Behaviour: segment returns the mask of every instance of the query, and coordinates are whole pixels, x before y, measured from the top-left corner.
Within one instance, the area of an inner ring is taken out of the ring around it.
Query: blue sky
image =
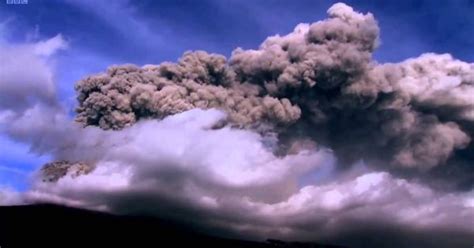
[[[112,64],[130,63],[141,64],[159,63],[166,60],[174,61],[186,50],[204,50],[223,54],[228,57],[235,47],[256,48],[268,35],[289,33],[297,23],[318,21],[326,17],[326,11],[335,1],[298,0],[294,1],[261,0],[253,1],[248,0],[182,1],[163,1],[143,0],[139,1],[49,0],[29,0],[28,5],[6,5],[5,2],[0,3],[0,23],[4,23],[7,30],[3,32],[4,38],[11,43],[21,43],[50,38],[61,33],[68,43],[70,47],[57,56],[55,71],[60,99],[72,109],[74,102],[74,83],[86,75],[102,71]],[[397,62],[407,58],[417,56],[425,52],[450,53],[456,58],[470,62],[474,61],[474,17],[474,1],[470,0],[438,1],[345,1],[360,12],[372,12],[379,21],[382,43],[374,57],[381,62]],[[6,185],[20,190],[26,188],[28,173],[48,160],[47,156],[38,157],[30,153],[26,145],[16,143],[0,135],[0,185]]]

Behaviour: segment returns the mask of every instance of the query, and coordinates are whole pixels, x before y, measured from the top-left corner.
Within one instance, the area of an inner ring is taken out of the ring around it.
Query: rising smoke
[[[242,127],[273,126],[272,130],[282,137],[313,138],[316,142],[333,149],[343,161],[350,164],[359,159],[374,160],[381,164],[426,170],[444,163],[458,150],[468,148],[474,129],[474,66],[454,59],[449,55],[428,54],[396,64],[380,64],[372,59],[372,53],[379,43],[379,28],[372,14],[360,14],[343,4],[336,4],[328,10],[329,19],[311,24],[300,24],[289,35],[268,37],[258,50],[236,49],[228,61],[224,56],[201,51],[185,53],[178,63],[165,63],[140,67],[132,65],[113,66],[105,73],[88,77],[80,81],[76,86],[79,104],[76,120],[85,126],[92,125],[107,129],[122,129],[142,119],[160,118],[195,108],[218,108],[228,113],[230,122]]]

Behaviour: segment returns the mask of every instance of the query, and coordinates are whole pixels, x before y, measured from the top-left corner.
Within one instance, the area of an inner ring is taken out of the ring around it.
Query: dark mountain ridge
[[[0,207],[0,248],[25,247],[113,247],[208,247],[231,248],[265,248],[269,247],[314,248],[342,248],[341,246],[325,245],[312,243],[292,242],[285,242],[277,240],[269,240],[265,242],[260,242],[216,237],[205,234],[193,227],[167,220],[155,218],[134,216],[120,216],[99,212],[48,204]]]

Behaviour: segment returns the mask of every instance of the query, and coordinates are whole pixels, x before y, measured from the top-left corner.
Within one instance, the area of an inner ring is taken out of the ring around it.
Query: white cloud
[[[292,239],[329,239],[348,229],[358,227],[349,223],[356,221],[381,223],[419,232],[449,228],[470,233],[474,232],[471,221],[474,217],[474,209],[469,203],[473,201],[473,192],[442,194],[420,184],[397,178],[385,172],[373,172],[342,174],[325,183],[314,182],[310,185],[300,188],[298,184],[299,179],[325,165],[324,161],[334,158],[329,151],[321,150],[306,151],[284,157],[276,157],[264,144],[262,136],[251,131],[239,130],[226,127],[217,130],[208,128],[224,117],[220,111],[196,109],[169,117],[161,121],[150,120],[142,121],[131,127],[118,131],[104,131],[97,128],[78,129],[83,139],[74,146],[63,150],[59,153],[78,159],[97,161],[98,169],[88,175],[75,178],[65,177],[54,184],[39,182],[25,195],[29,201],[47,201],[75,206],[106,210],[118,213],[145,213],[153,215],[174,214],[172,209],[182,207],[185,216],[207,216],[193,220],[199,224],[228,229],[260,238],[274,237]]]
[[[56,35],[56,36],[44,41],[40,41],[33,45],[35,54],[40,55],[46,56],[50,56],[57,52],[58,50],[65,49],[68,47],[68,43],[66,42],[61,34]]]
[[[27,149],[31,146],[35,146],[41,139],[41,134],[37,132],[41,127],[52,124],[58,113],[65,117],[57,101],[57,97],[54,70],[54,55],[60,50],[67,48],[67,44],[61,35],[31,43],[11,43],[5,37],[4,31],[0,30],[0,133],[0,144],[1,148],[0,154],[5,161],[2,170],[7,170],[11,172],[20,172],[14,165],[20,163],[32,170],[46,158],[31,154]],[[18,129],[29,130],[27,134],[19,134]],[[5,23],[0,23],[1,30]],[[17,141],[27,143],[23,144],[17,143]]]
[[[56,87],[54,83],[54,78],[53,69],[49,60],[52,55],[59,50],[66,48],[66,43],[60,34],[50,39],[29,44],[0,44],[0,53],[2,58],[0,62],[0,111],[12,110],[15,112],[20,112],[30,107],[39,102],[50,105],[55,104],[56,92]]]
[[[22,198],[21,194],[16,191],[6,187],[2,187],[0,184],[0,206],[5,206],[18,205],[23,204]]]

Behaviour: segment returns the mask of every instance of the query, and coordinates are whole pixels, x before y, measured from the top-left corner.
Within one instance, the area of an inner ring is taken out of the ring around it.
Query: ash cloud
[[[177,64],[169,63],[164,63],[158,66],[150,65],[139,68],[133,65],[116,66],[111,68],[104,74],[89,77],[79,82],[76,86],[80,105],[77,110],[77,121],[87,125],[97,125],[104,129],[119,129],[131,125],[141,118],[159,118],[197,108],[218,108],[226,110],[229,114],[229,118],[236,124],[245,125],[265,121],[284,124],[293,122],[300,117],[300,109],[296,106],[292,105],[288,99],[280,99],[269,96],[259,96],[258,88],[252,85],[241,84],[234,81],[234,73],[229,69],[224,56],[199,51],[185,53]]]
[[[328,10],[329,19],[310,24],[300,24],[289,35],[268,37],[257,50],[236,49],[230,58],[201,51],[187,52],[178,61],[140,67],[133,65],[113,66],[103,73],[86,77],[76,84],[78,104],[76,122],[70,120],[48,89],[49,83],[41,84],[43,90],[26,92],[15,85],[14,94],[32,94],[34,100],[20,101],[18,106],[0,102],[0,122],[3,132],[16,140],[31,144],[33,152],[51,154],[57,161],[42,169],[51,180],[44,180],[39,172],[30,190],[14,197],[26,203],[51,202],[124,214],[143,214],[184,220],[209,230],[256,239],[274,238],[333,242],[356,247],[367,247],[365,242],[369,236],[372,247],[451,247],[472,245],[474,209],[472,157],[473,113],[474,65],[454,59],[448,54],[426,54],[399,63],[381,64],[372,59],[372,54],[379,44],[379,28],[372,14],[357,13],[350,7],[339,2]],[[301,180],[311,174],[320,175],[333,166],[338,167],[323,179],[301,186]],[[62,42],[44,42],[40,53],[30,56],[51,56],[56,49],[44,49]],[[438,189],[431,186],[441,181],[457,186]],[[363,168],[338,169],[362,161]],[[435,242],[425,241],[430,234],[438,234]],[[14,87],[0,80],[0,87]]]
[[[272,126],[271,130],[279,134],[280,138],[293,137],[297,134],[305,138],[310,137],[318,143],[334,149],[339,158],[350,164],[361,158],[394,167],[427,170],[446,163],[457,150],[471,149],[470,143],[473,132],[474,104],[471,94],[474,88],[474,65],[453,59],[449,54],[427,54],[395,64],[380,64],[372,59],[372,53],[379,43],[379,28],[372,14],[360,14],[343,4],[336,4],[328,10],[329,18],[312,24],[300,24],[289,35],[268,37],[257,50],[236,49],[228,61],[224,56],[199,51],[185,53],[178,63],[165,63],[140,67],[132,65],[113,66],[105,73],[88,77],[80,81],[76,87],[79,104],[76,120],[84,125],[98,126],[104,129],[119,129],[132,125],[140,119],[160,118],[195,108],[217,108],[228,112],[230,122],[242,127],[258,127],[263,124]]]

